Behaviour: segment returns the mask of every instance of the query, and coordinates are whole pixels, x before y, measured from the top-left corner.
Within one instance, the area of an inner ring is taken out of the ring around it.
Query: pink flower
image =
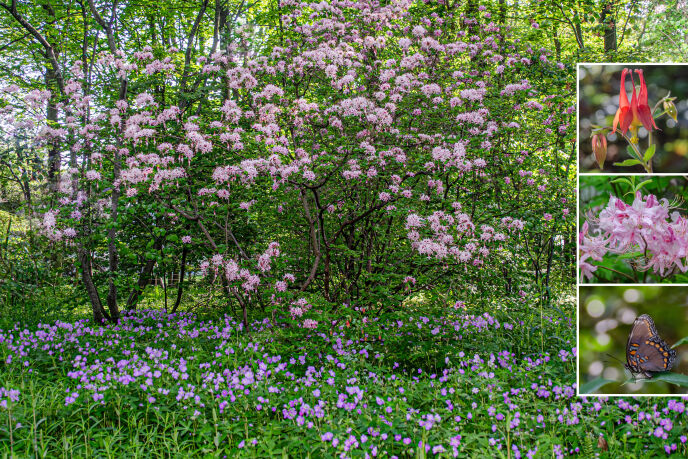
[[[670,213],[670,204],[666,199],[658,200],[654,195],[642,196],[638,191],[631,206],[617,198],[611,195],[607,207],[601,211],[597,217],[591,217],[585,222],[579,235],[580,253],[579,266],[583,274],[589,278],[594,270],[587,260],[601,261],[607,253],[623,254],[628,253],[640,253],[644,254],[636,265],[643,270],[652,270],[662,276],[676,269],[683,273],[688,270],[686,259],[688,255],[688,220],[677,212]],[[588,235],[591,227],[595,228],[596,236]]]
[[[586,261],[589,257],[589,255],[583,255],[579,260],[579,268],[581,271],[581,275],[585,276],[591,282],[594,273],[598,269],[597,266],[592,265]]]
[[[312,319],[305,319],[303,323],[303,328],[306,328],[313,329],[317,328],[318,322]]]
[[[186,235],[188,236],[183,236],[182,239],[181,239],[183,243],[187,244],[191,243],[192,239],[191,236],[190,236]]]

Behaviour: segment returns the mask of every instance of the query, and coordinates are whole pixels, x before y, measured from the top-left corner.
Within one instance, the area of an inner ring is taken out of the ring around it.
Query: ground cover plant
[[[88,322],[43,324],[33,330],[1,330],[3,371],[6,375],[1,403],[6,422],[2,429],[3,448],[18,455],[117,456],[124,453],[155,456],[167,454],[266,457],[296,456],[399,457],[487,455],[507,457],[547,457],[600,452],[597,444],[600,434],[608,443],[610,456],[640,457],[661,449],[677,455],[686,454],[684,401],[674,400],[577,398],[575,383],[575,332],[570,318],[572,303],[545,309],[543,317],[521,314],[517,305],[482,314],[469,307],[394,315],[368,320],[359,319],[315,330],[299,329],[272,330],[268,320],[251,324],[250,333],[232,317],[208,319],[185,313],[170,315],[154,310],[142,310],[123,316],[120,325],[94,326]]]

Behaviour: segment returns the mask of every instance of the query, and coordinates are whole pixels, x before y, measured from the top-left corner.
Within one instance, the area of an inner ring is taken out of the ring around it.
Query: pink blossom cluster
[[[270,276],[273,259],[280,256],[280,250],[278,242],[271,242],[264,253],[259,256],[256,262],[256,272],[252,272],[251,260],[243,260],[235,258],[230,258],[222,254],[216,254],[209,260],[203,261],[200,265],[202,274],[206,275],[212,270],[216,276],[223,275],[226,279],[232,292],[238,295],[249,297],[259,292],[259,288],[267,287],[265,280]],[[280,304],[280,296],[286,294],[289,283],[294,282],[295,278],[292,274],[285,274],[282,279],[275,282],[272,298],[272,304]],[[191,238],[186,236],[181,240],[185,243],[191,243]]]
[[[678,271],[685,273],[688,269],[686,258],[688,254],[688,220],[676,211],[671,212],[672,207],[667,199],[658,200],[653,194],[643,196],[638,191],[631,206],[614,196],[610,196],[608,205],[596,215],[589,216],[583,225],[579,235],[580,256],[579,265],[582,275],[591,281],[598,268],[591,261],[602,262],[606,254],[638,254],[635,266],[641,270],[650,270],[664,277]]]
[[[303,318],[304,314],[311,310],[313,306],[304,298],[300,298],[300,299],[293,302],[289,308],[289,312],[293,320],[298,320]],[[301,327],[305,328],[314,329],[318,327],[318,322],[311,318],[304,318],[301,323]]]

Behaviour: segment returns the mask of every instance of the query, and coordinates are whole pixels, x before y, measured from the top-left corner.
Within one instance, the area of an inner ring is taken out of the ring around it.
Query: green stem
[[[652,145],[652,130],[648,131],[648,150]],[[648,161],[649,170],[647,167],[646,170],[650,173],[652,173],[652,159],[651,157]]]
[[[626,140],[628,144],[631,148],[633,152],[632,156],[641,163],[644,168],[648,173],[652,173],[652,169],[651,162],[649,164],[646,164],[641,153],[640,152],[637,145],[633,142],[631,140],[627,135],[622,133],[622,137]]]

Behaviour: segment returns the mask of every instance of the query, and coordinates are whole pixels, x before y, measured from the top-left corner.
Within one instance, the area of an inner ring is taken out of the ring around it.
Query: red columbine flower
[[[617,111],[612,125],[613,129],[612,133],[615,133],[618,125],[620,124],[620,129],[624,135],[625,135],[628,130],[633,119],[632,111],[628,99],[625,88],[625,82],[626,76],[629,70],[625,68],[622,70],[621,78],[619,100],[619,107]],[[635,87],[633,94],[635,97]]]
[[[618,126],[624,136],[630,128],[634,135],[640,125],[644,126],[650,132],[653,127],[657,129],[648,104],[648,98],[647,89],[642,69],[635,70],[639,77],[640,83],[640,90],[637,94],[633,77],[633,72],[626,68],[622,70],[619,99],[619,107],[617,111],[612,125],[613,129],[612,133],[615,133]],[[625,89],[625,80],[628,73],[630,73],[632,81],[632,98],[630,104]]]
[[[657,130],[648,102],[648,98],[647,89],[642,69],[637,69],[634,71],[638,74],[641,86],[638,97],[637,116],[646,130],[651,131],[652,126]],[[635,119],[635,112],[634,117]]]

